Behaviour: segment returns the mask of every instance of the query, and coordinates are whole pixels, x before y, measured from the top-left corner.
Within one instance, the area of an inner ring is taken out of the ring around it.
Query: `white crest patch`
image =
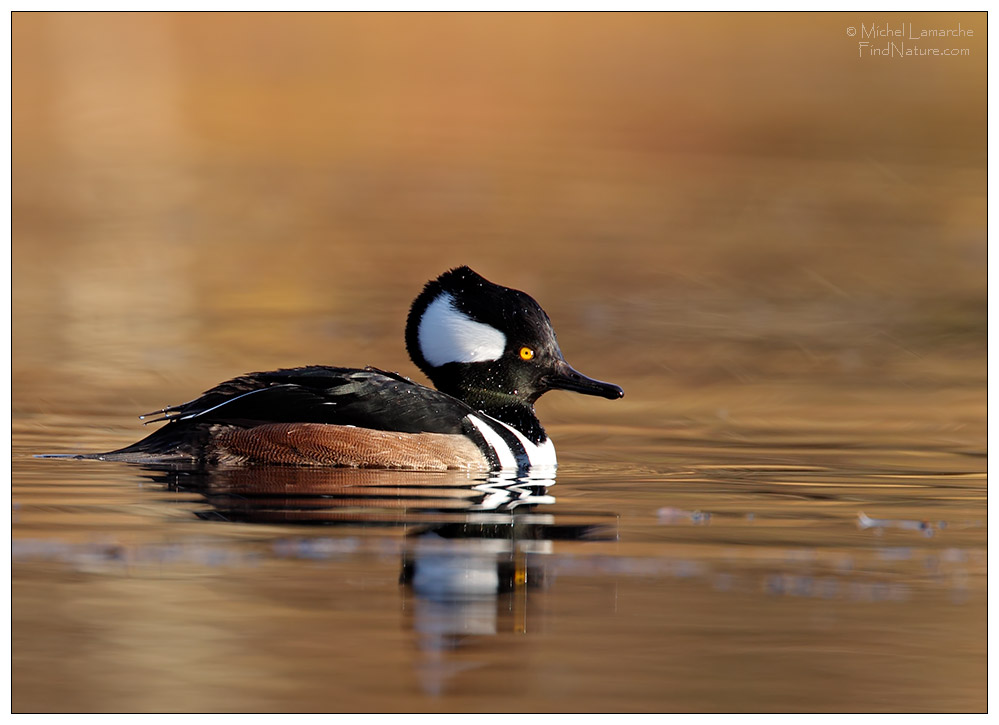
[[[469,363],[491,361],[501,358],[506,346],[506,337],[504,333],[489,325],[473,320],[454,306],[454,297],[448,293],[443,293],[428,305],[421,318],[418,327],[418,340],[422,354],[429,364],[435,367],[451,362]]]

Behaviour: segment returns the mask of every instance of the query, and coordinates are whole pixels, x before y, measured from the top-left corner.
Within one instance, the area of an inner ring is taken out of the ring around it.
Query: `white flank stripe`
[[[469,420],[473,423],[496,453],[502,469],[518,469],[518,463],[515,455],[503,438],[493,428],[490,424],[501,426],[509,431],[516,437],[523,447],[527,455],[532,469],[553,469],[557,467],[557,459],[553,442],[549,437],[540,445],[535,444],[514,428],[492,417],[483,415],[489,422],[474,415],[468,415]]]
[[[453,295],[444,292],[428,305],[419,322],[418,337],[421,352],[429,364],[435,367],[451,362],[469,363],[498,360],[506,349],[506,334],[491,326],[474,320],[454,307]]]
[[[509,447],[503,440],[501,436],[492,429],[490,425],[481,419],[474,415],[469,415],[468,418],[484,437],[486,441],[493,449],[496,452],[501,468],[508,469],[517,469],[518,465],[515,457]]]
[[[500,421],[496,420],[495,422],[512,432],[524,447],[531,464],[531,468],[540,467],[557,467],[557,459],[554,446],[550,436],[540,445],[535,444],[514,428]]]

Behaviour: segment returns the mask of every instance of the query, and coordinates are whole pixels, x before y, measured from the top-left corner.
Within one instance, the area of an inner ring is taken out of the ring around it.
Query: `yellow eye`
[[[534,350],[528,347],[522,347],[519,352],[520,358],[526,361],[532,360],[535,354]]]

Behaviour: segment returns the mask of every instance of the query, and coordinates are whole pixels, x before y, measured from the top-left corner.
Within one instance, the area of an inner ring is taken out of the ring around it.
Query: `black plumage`
[[[168,454],[183,459],[199,459],[209,440],[223,428],[252,428],[259,425],[277,423],[320,423],[403,433],[437,433],[479,437],[465,417],[474,410],[458,399],[414,382],[398,374],[369,367],[362,369],[325,366],[309,366],[246,374],[221,383],[190,402],[164,409],[162,416],[146,422],[168,421],[167,425],[128,447],[99,456],[103,458],[137,459]]]
[[[309,366],[246,374],[220,383],[192,401],[145,416],[147,423],[166,421],[166,425],[136,443],[117,451],[81,457],[144,462],[192,461],[205,466],[222,462],[282,462],[339,465],[379,465],[381,451],[395,465],[468,467],[484,462],[493,468],[500,464],[500,449],[520,466],[531,462],[527,449],[547,443],[547,436],[534,411],[534,402],[548,390],[561,389],[613,399],[623,394],[618,386],[583,377],[565,362],[547,314],[528,294],[491,283],[467,267],[458,267],[429,282],[411,306],[405,336],[411,358],[439,389],[422,386],[396,373],[376,369]],[[442,296],[448,307],[443,317],[426,316],[446,331],[452,323],[482,327],[490,341],[499,340],[499,348],[480,361],[465,361],[463,349],[448,348],[458,337],[438,346],[457,356],[429,362],[421,347],[420,324],[432,303]],[[550,446],[539,457],[553,463],[555,454]],[[363,448],[366,429],[375,453]],[[430,450],[442,451],[430,462]],[[352,446],[363,453],[352,459]]]

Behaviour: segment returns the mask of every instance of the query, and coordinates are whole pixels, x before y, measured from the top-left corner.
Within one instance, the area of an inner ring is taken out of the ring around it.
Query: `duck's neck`
[[[514,428],[532,442],[540,446],[547,438],[546,433],[535,414],[533,404],[526,402],[523,398],[482,389],[466,388],[452,392],[447,391],[473,408]]]
[[[510,404],[510,405],[491,407],[476,407],[484,413],[514,428],[534,444],[539,445],[547,441],[547,435],[535,414],[532,406],[520,404]]]
[[[514,428],[534,444],[539,445],[547,441],[547,436],[535,414],[532,400],[516,393],[508,393],[483,384],[479,378],[468,376],[435,377],[432,371],[428,373],[438,390],[457,398],[476,410],[480,411]]]

